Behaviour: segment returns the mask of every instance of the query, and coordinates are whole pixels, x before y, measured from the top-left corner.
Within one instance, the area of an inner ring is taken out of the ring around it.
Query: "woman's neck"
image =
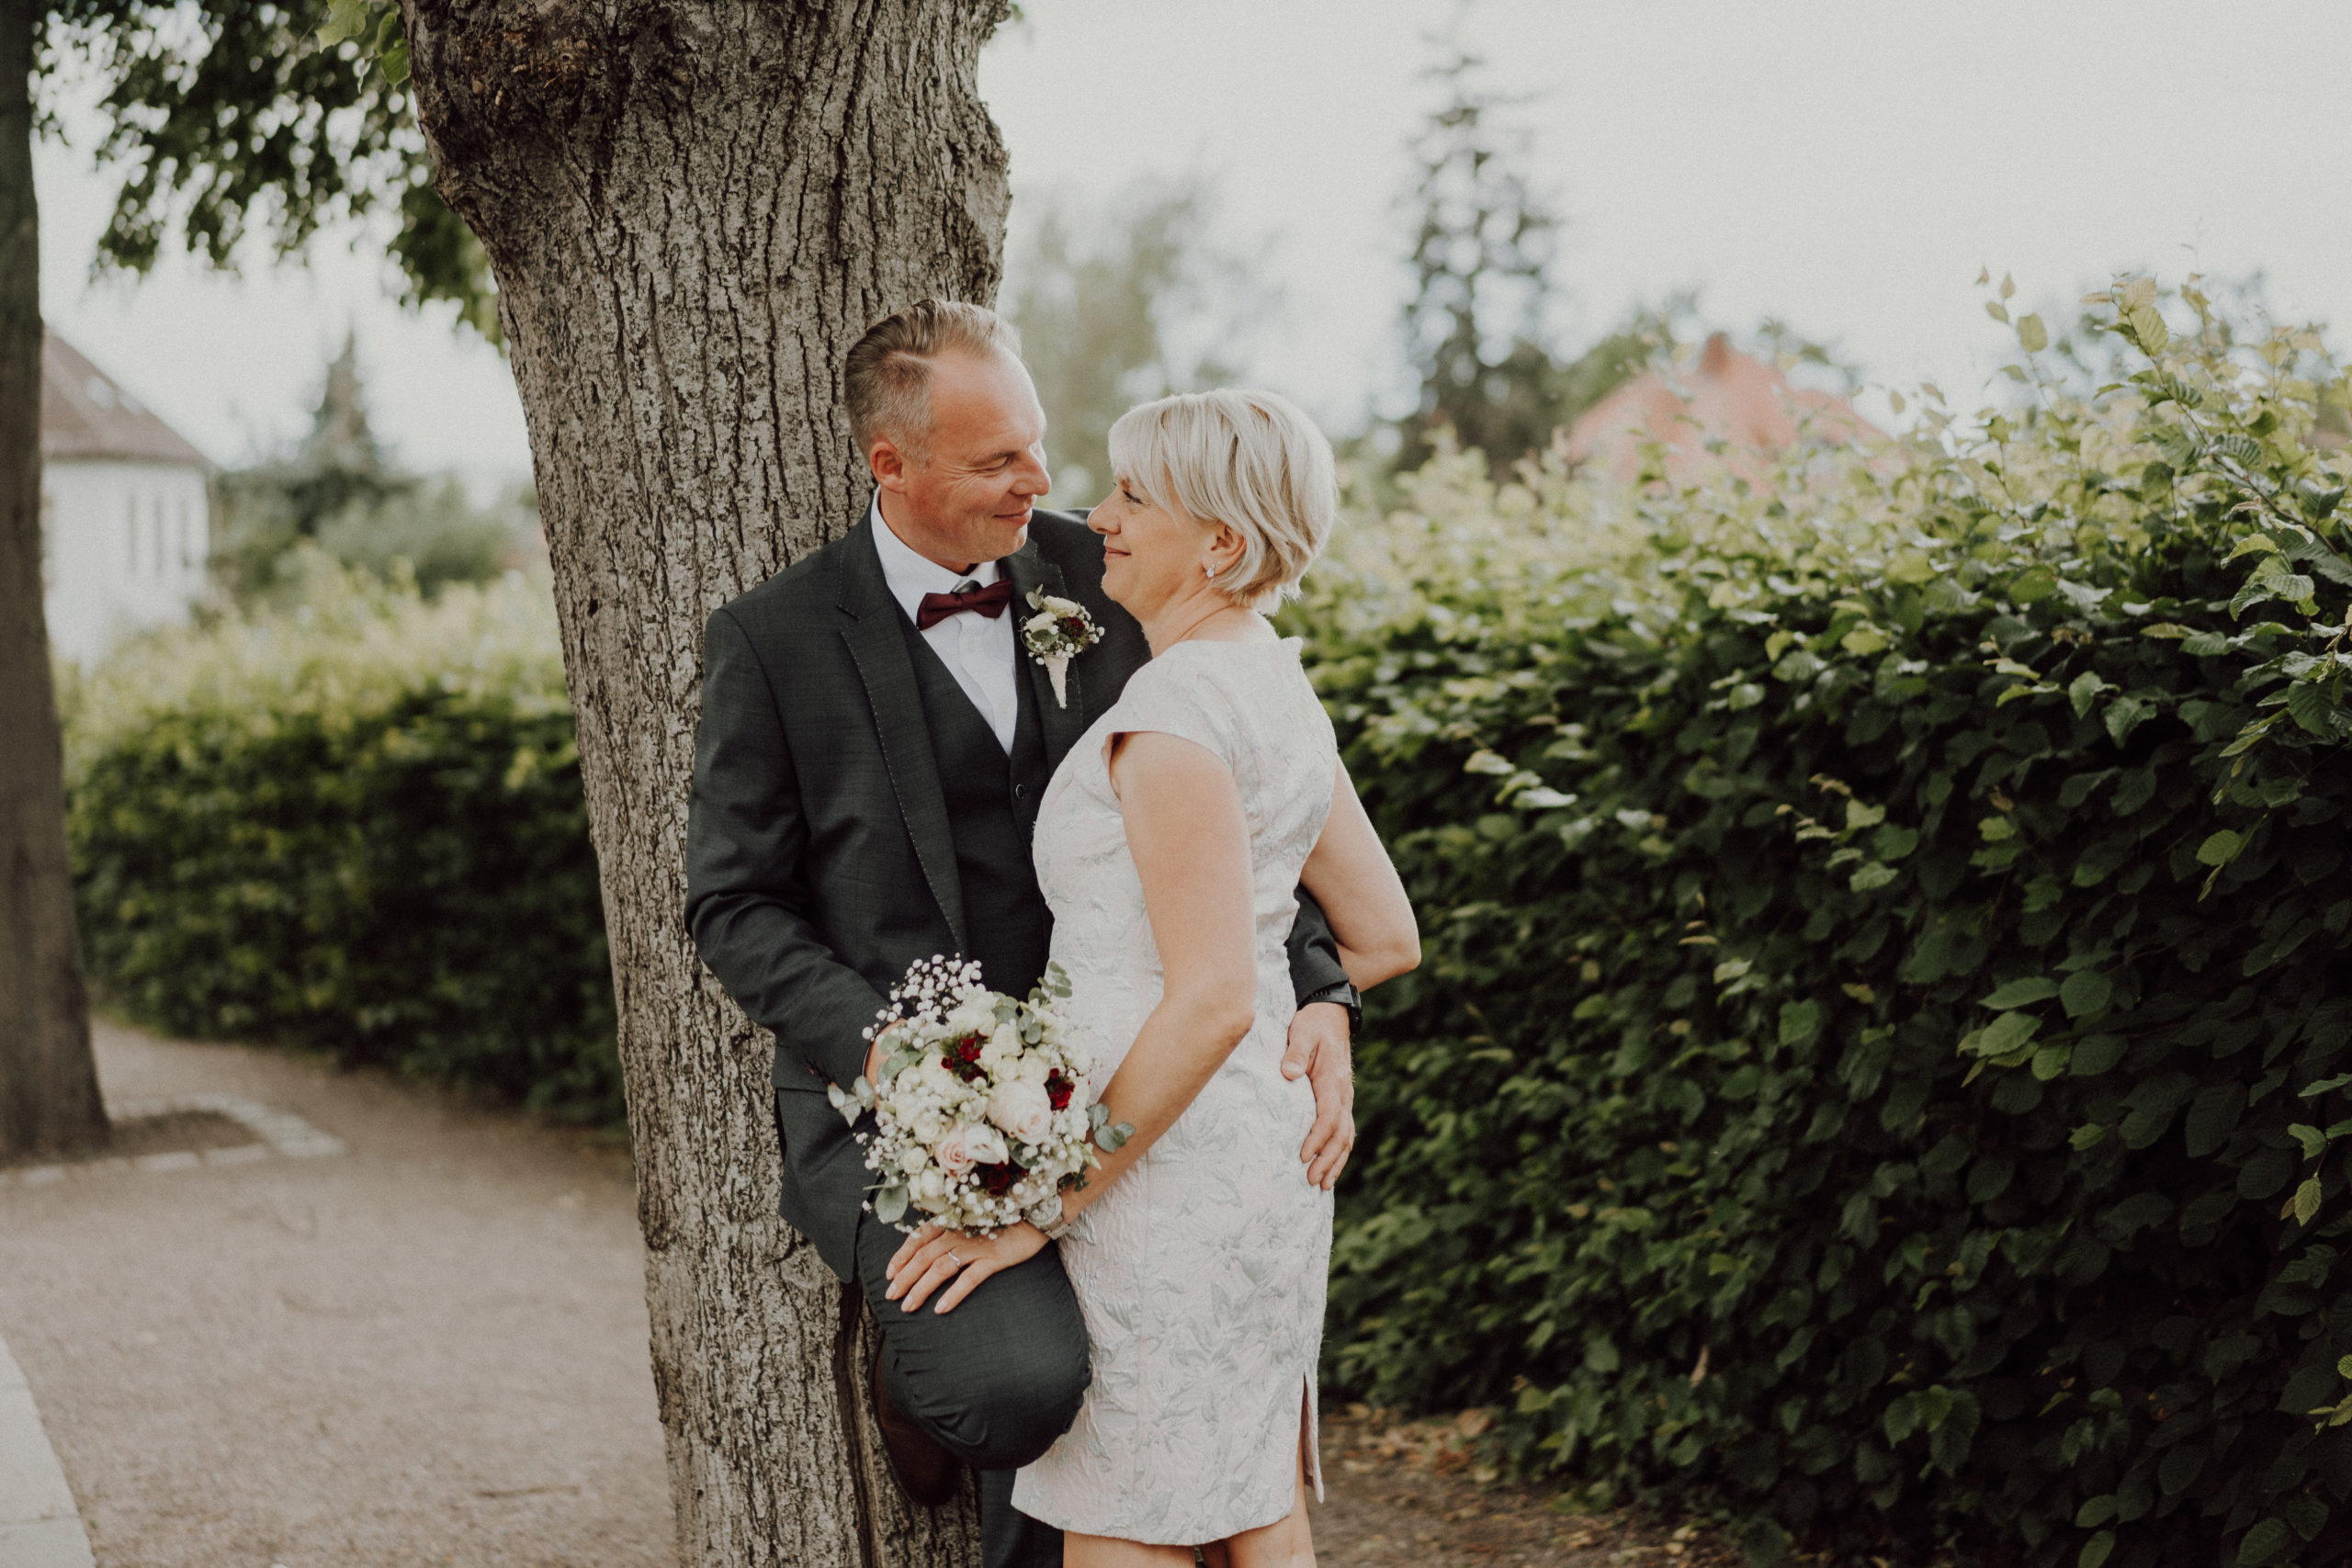
[[[1177,643],[1191,640],[1216,641],[1258,641],[1271,629],[1261,615],[1212,590],[1204,590],[1164,606],[1141,622],[1151,652],[1155,658]]]

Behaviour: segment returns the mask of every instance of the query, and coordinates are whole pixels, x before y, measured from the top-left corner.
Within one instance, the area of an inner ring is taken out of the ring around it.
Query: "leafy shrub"
[[[567,1115],[616,1122],[621,1108],[608,964],[595,871],[550,607],[523,583],[448,588],[429,606],[407,585],[380,586],[313,562],[304,606],[138,642],[66,691],[69,827],[85,954],[102,996],[132,1019],[178,1033],[296,1043],[424,1078],[488,1088]]]
[[[2352,1547],[2352,1436],[2338,1361],[2352,1350],[2352,1295],[2336,1266],[2352,1218],[2352,987],[2346,987],[2346,585],[2341,462],[2303,439],[2347,389],[2303,333],[2238,345],[2192,287],[2193,328],[2176,339],[2145,280],[2118,286],[2104,317],[2146,367],[2095,397],[2068,393],[2026,360],[2031,401],[1964,428],[1933,406],[1921,439],[1874,452],[1800,451],[1770,476],[1611,493],[1547,469],[1497,493],[1470,461],[1424,469],[1408,511],[1330,565],[1300,614],[1357,778],[1418,901],[1428,961],[1376,1003],[1360,1064],[1363,1150],[1343,1192],[1328,1346],[1335,1382],[1381,1403],[1499,1404],[1507,1454],[1519,1467],[1739,1510],[1759,1559],[1792,1545],[2094,1567],[2340,1561]]]

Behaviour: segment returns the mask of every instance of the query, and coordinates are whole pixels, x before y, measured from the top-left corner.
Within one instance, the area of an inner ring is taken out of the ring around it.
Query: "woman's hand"
[[[946,1230],[929,1223],[903,1243],[888,1264],[886,1300],[901,1301],[903,1311],[915,1312],[933,1292],[946,1285],[933,1310],[941,1314],[950,1311],[990,1275],[1013,1267],[1035,1255],[1047,1243],[1043,1232],[1024,1221],[987,1236]]]

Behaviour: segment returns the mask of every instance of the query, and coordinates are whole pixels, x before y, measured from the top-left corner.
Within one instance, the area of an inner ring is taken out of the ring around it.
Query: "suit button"
[[[1015,798],[1025,798],[1025,784],[1015,783],[1012,793]]]

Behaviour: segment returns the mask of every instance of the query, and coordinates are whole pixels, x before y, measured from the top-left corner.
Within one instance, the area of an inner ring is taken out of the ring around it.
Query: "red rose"
[[[1050,1074],[1046,1086],[1048,1100],[1052,1109],[1057,1111],[1068,1108],[1074,1089],[1074,1085],[1057,1070]]]
[[[984,1073],[978,1060],[985,1043],[984,1036],[972,1032],[950,1043],[942,1058],[942,1066],[970,1082]]]
[[[1010,1188],[1022,1173],[1021,1168],[1010,1162],[978,1167],[976,1172],[985,1191],[991,1196],[1000,1196]]]

